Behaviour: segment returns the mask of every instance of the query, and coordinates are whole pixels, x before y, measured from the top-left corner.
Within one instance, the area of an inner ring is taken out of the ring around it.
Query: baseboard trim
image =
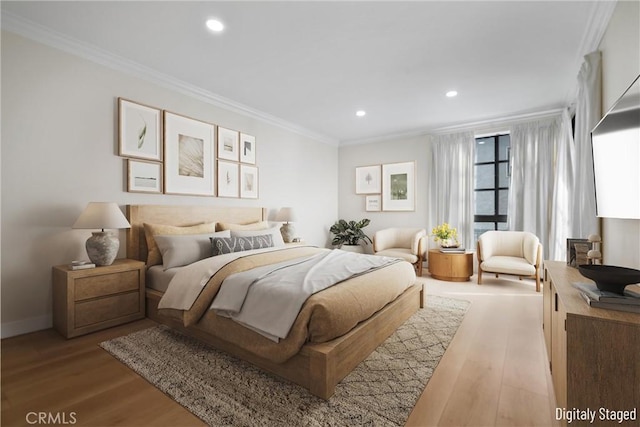
[[[51,328],[53,324],[51,314],[46,316],[41,316],[10,322],[2,323],[0,326],[0,337],[2,339],[25,334]]]

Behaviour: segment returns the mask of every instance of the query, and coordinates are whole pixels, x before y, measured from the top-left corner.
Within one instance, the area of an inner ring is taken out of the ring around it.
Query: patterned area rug
[[[266,373],[244,362],[163,326],[151,328],[101,343],[103,348],[209,425],[216,426],[299,426],[341,425],[394,426],[403,425],[454,335],[468,307],[469,302],[428,295],[426,309],[419,310],[337,386],[335,395],[328,401],[317,398],[304,389]]]

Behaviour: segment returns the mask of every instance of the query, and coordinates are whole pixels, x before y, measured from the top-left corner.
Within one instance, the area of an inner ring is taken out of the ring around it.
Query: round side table
[[[429,272],[433,278],[440,280],[461,282],[468,281],[473,274],[473,252],[457,253],[450,253],[442,252],[438,249],[429,249],[428,268]]]

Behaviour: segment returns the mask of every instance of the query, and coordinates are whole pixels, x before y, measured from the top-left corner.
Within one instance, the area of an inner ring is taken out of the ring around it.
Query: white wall
[[[603,112],[608,111],[625,90],[640,73],[640,2],[634,1],[619,1],[599,47],[602,52],[603,82]],[[640,220],[620,219],[610,219],[604,218],[602,222],[603,249],[604,263],[640,269]],[[635,183],[635,190],[640,192],[639,183]]]
[[[427,184],[429,164],[426,136],[415,136],[374,143],[342,146],[339,150],[339,218],[347,220],[359,220],[363,218],[370,218],[371,224],[364,229],[365,233],[372,238],[375,231],[385,228],[399,226],[428,228],[427,220],[428,216],[427,208],[428,194]],[[355,194],[355,168],[359,166],[366,166],[380,164],[416,161],[416,209],[412,212],[365,212],[365,195]]]
[[[338,148],[300,135],[271,124],[226,110],[149,82],[7,32],[2,32],[2,183],[1,219],[2,229],[1,316],[3,337],[50,327],[52,323],[51,306],[51,267],[85,257],[84,242],[91,232],[69,228],[89,201],[113,201],[122,206],[128,204],[160,204],[246,206],[265,206],[272,216],[281,206],[293,206],[301,219],[295,224],[298,232],[308,243],[325,246],[329,238],[328,230],[338,215]],[[125,161],[117,155],[117,97],[122,97],[256,135],[260,184],[258,200],[127,193],[125,189]],[[124,257],[124,233],[121,233],[120,257]]]
[[[378,229],[398,225],[430,227],[427,223],[427,192],[428,166],[426,137],[422,136],[360,145],[340,147],[340,168],[339,216],[346,219],[371,218],[372,223],[366,231],[371,235]],[[640,73],[640,1],[619,1],[599,47],[602,52],[603,76],[603,112],[606,112]],[[410,160],[418,160],[417,193],[417,208],[415,212],[410,213],[364,212],[364,196],[355,194],[355,167],[359,166]],[[605,219],[602,222],[604,263],[640,269],[640,220]]]

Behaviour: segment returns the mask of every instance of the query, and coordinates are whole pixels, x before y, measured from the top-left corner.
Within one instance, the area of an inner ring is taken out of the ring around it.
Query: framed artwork
[[[217,153],[218,159],[221,159],[235,161],[239,161],[239,133],[235,131],[218,126],[217,141]]]
[[[580,265],[588,264],[588,260],[587,255],[588,251],[592,249],[592,243],[587,240],[589,239],[573,238],[567,238],[567,265],[576,268]]]
[[[170,194],[182,194],[215,196],[214,153],[214,125],[165,111],[164,116],[164,145],[165,159],[164,163],[165,193]]]
[[[152,162],[139,160],[127,159],[127,191],[130,192],[157,193],[163,193],[162,164],[158,162]]]
[[[232,197],[236,198],[239,197],[239,164],[237,163],[218,160],[217,168],[218,172],[218,177],[217,181],[218,189],[218,197]]]
[[[372,212],[376,212],[381,210],[381,198],[379,194],[377,195],[369,195],[365,196],[365,211]]]
[[[415,162],[402,162],[404,163],[382,164],[382,211],[415,211]]]
[[[148,106],[136,103],[122,98],[118,98],[118,124],[119,156],[159,161],[163,161],[163,154],[161,141],[162,127],[162,121],[161,110]]]
[[[250,164],[256,164],[256,144],[255,137],[244,133],[240,133],[240,162]]]
[[[252,166],[241,164],[240,167],[240,198],[248,198],[257,199],[258,197],[259,180],[258,179],[258,169],[256,166]]]
[[[356,167],[356,194],[377,194],[381,193],[381,170],[380,165],[375,165],[373,166]]]

